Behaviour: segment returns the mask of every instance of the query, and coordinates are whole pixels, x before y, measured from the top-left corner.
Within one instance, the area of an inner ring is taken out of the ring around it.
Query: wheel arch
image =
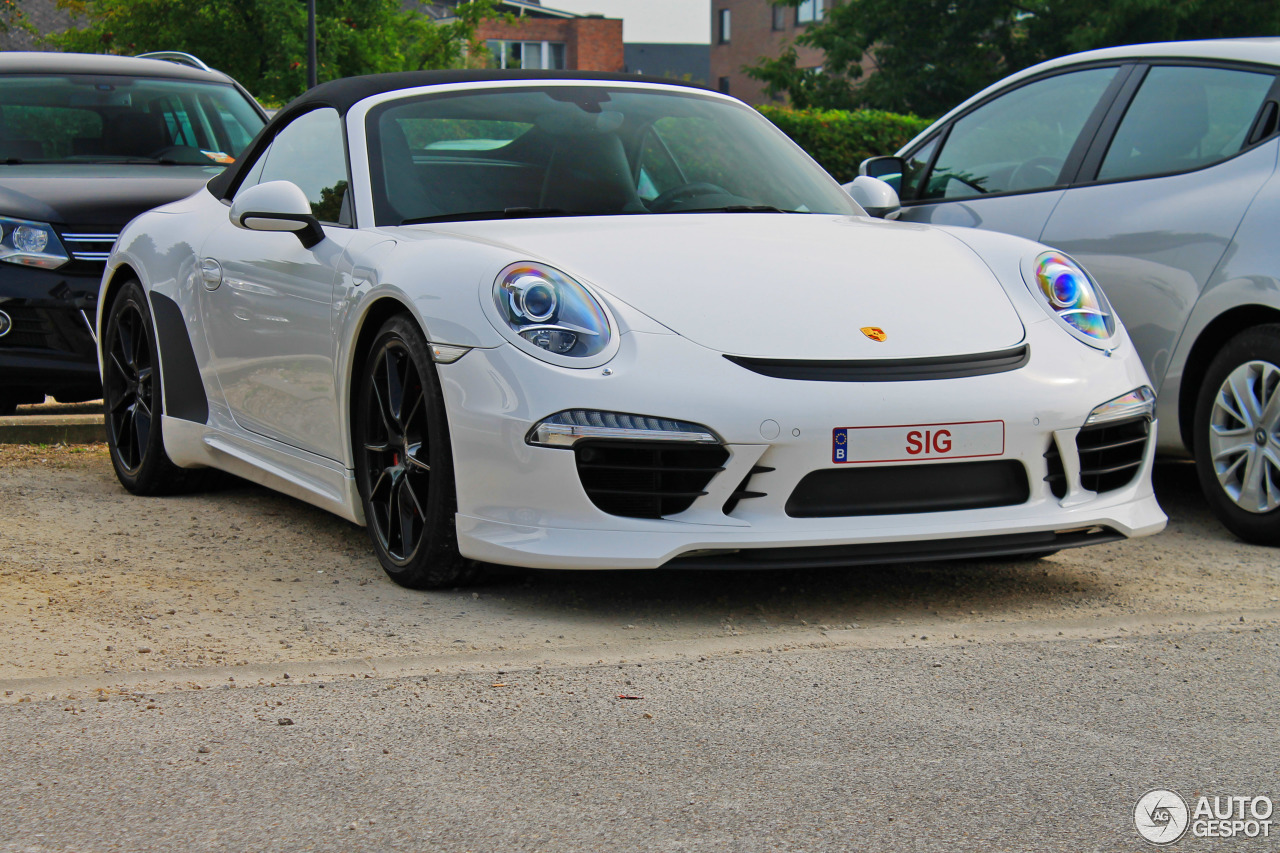
[[[131,264],[126,262],[117,267],[104,281],[100,289],[98,304],[97,327],[97,339],[96,344],[98,352],[100,379],[102,374],[103,341],[106,323],[106,318],[110,316],[110,311],[124,284],[132,280],[142,281],[141,277]]]
[[[1201,386],[1215,355],[1226,343],[1237,335],[1251,328],[1280,322],[1280,310],[1264,304],[1238,305],[1222,313],[1203,328],[1188,354],[1179,389],[1179,401],[1178,421],[1183,441],[1193,456],[1196,451],[1194,445],[1194,417]]]
[[[378,331],[387,320],[396,315],[404,314],[416,325],[426,340],[430,340],[423,323],[407,303],[393,295],[387,294],[379,297],[370,302],[361,316],[353,340],[343,396],[345,403],[345,426],[347,433],[347,441],[353,467],[355,456],[355,431],[351,424],[355,409],[358,386],[356,379],[364,368],[370,346]]]

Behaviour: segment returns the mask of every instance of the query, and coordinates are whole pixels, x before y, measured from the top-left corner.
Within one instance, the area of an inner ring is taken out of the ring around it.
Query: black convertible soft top
[[[398,72],[336,79],[317,86],[290,102],[281,112],[290,113],[300,106],[326,105],[334,108],[343,115],[356,103],[370,96],[402,89],[438,85],[500,81],[526,81],[559,80],[622,82],[640,82],[687,86],[691,88],[703,89],[707,87],[672,79],[604,72],[471,69]]]
[[[657,77],[604,72],[473,69],[398,72],[343,78],[320,84],[287,104],[258,135],[237,161],[208,183],[208,188],[216,197],[227,198],[229,192],[237,183],[241,171],[274,136],[278,129],[295,115],[319,107],[331,107],[344,116],[353,105],[373,95],[405,89],[461,83],[504,81],[535,83],[541,81],[630,82],[680,86],[708,92],[708,87],[683,81]]]

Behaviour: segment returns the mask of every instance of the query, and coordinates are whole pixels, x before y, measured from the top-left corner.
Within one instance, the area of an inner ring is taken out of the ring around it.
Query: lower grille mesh
[[[1077,434],[1077,448],[1080,456],[1081,472],[1081,484],[1084,489],[1100,493],[1119,489],[1131,483],[1140,471],[1146,452],[1146,447],[1150,432],[1150,422],[1145,416],[1130,420],[1085,427]]]
[[[923,513],[975,509],[1022,504],[1029,498],[1030,490],[1025,468],[1016,460],[924,464],[854,468],[823,469],[809,473],[800,481],[786,503],[786,514],[792,517],[833,517]]]
[[[41,312],[29,307],[8,307],[0,306],[12,319],[12,329],[0,339],[0,347],[27,348],[51,348],[50,342],[54,335],[54,328],[46,316]]]
[[[705,494],[705,488],[722,469],[730,454],[723,446],[673,442],[592,440],[578,442],[574,447],[578,474],[586,494],[597,508],[614,515],[642,518],[658,518],[686,511],[697,498]]]

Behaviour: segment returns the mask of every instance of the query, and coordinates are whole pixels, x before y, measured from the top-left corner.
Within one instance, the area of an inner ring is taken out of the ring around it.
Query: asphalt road
[[[707,851],[1071,851],[1151,849],[1134,828],[1133,805],[1146,790],[1167,787],[1194,805],[1197,796],[1280,796],[1277,673],[1280,662],[1280,562],[1274,552],[1233,543],[1210,519],[1185,466],[1161,466],[1157,483],[1172,525],[1161,537],[1069,552],[1031,563],[946,564],[803,573],[508,573],[476,589],[413,594],[382,580],[359,531],[294,502],[244,485],[174,502],[136,500],[119,493],[99,452],[0,457],[0,851],[190,850]],[[1273,851],[1275,839],[1208,839],[1186,836],[1171,849]]]

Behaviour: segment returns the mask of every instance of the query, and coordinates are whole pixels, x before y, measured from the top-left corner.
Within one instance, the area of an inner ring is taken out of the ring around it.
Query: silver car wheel
[[[1217,392],[1210,417],[1209,436],[1213,467],[1221,487],[1236,505],[1248,512],[1262,514],[1280,507],[1280,367],[1265,361],[1249,361],[1239,365],[1229,374]]]

